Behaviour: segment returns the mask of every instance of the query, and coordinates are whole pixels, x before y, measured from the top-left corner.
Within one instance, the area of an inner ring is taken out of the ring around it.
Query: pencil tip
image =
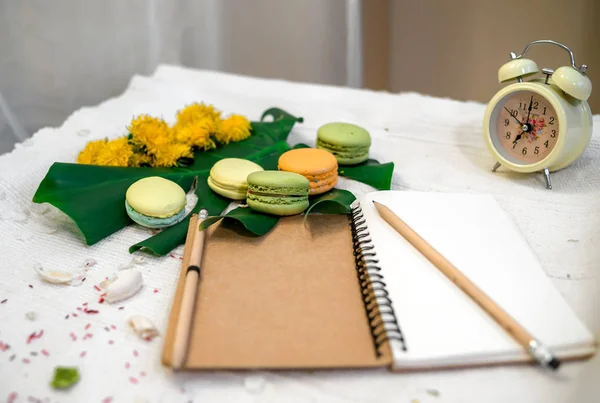
[[[558,359],[553,357],[549,362],[548,365],[551,369],[556,370],[558,369],[561,363]]]

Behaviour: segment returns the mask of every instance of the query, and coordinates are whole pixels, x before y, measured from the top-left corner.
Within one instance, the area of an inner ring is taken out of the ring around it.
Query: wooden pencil
[[[555,370],[559,367],[560,361],[551,353],[549,349],[536,339],[522,326],[479,288],[439,252],[435,249],[390,209],[379,202],[372,201],[381,217],[398,232],[449,279],[479,305],[483,309],[522,346],[527,350],[532,357],[542,365]]]
[[[179,314],[174,341],[172,365],[176,371],[182,368],[186,359],[192,322],[201,270],[201,264],[204,246],[205,231],[199,231],[199,225],[207,216],[207,210],[202,210],[197,220],[195,214],[190,221],[190,226],[195,225],[195,230],[191,231],[191,239],[186,239],[185,252],[190,254],[189,265],[186,271],[183,294]]]

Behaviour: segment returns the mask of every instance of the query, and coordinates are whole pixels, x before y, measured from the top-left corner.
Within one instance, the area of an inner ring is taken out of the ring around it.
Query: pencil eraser
[[[557,358],[553,358],[549,361],[548,366],[554,370],[557,370],[559,367],[561,363]]]

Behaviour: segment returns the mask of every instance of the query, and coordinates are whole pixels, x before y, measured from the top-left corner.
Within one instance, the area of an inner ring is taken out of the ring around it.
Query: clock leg
[[[543,171],[546,183],[546,188],[550,190],[552,189],[551,179],[550,177],[550,173],[548,168],[544,168],[544,170]]]
[[[496,170],[502,165],[498,162],[496,162],[494,166],[493,166],[491,170],[492,172],[496,172]]]

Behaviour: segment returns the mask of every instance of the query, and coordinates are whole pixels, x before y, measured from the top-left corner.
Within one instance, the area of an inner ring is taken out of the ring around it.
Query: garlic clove
[[[150,319],[144,316],[140,315],[134,315],[128,319],[127,323],[139,337],[147,341],[151,341],[155,337],[159,335],[159,332]]]
[[[106,293],[105,300],[110,303],[120,301],[128,298],[134,295],[142,288],[143,280],[141,273],[139,271],[132,269],[127,269],[118,272],[116,279],[112,281],[105,287]]]
[[[60,284],[65,284],[70,282],[74,278],[73,274],[64,271],[52,270],[45,270],[42,266],[38,263],[34,265],[34,269],[40,276],[44,280],[51,283]]]

